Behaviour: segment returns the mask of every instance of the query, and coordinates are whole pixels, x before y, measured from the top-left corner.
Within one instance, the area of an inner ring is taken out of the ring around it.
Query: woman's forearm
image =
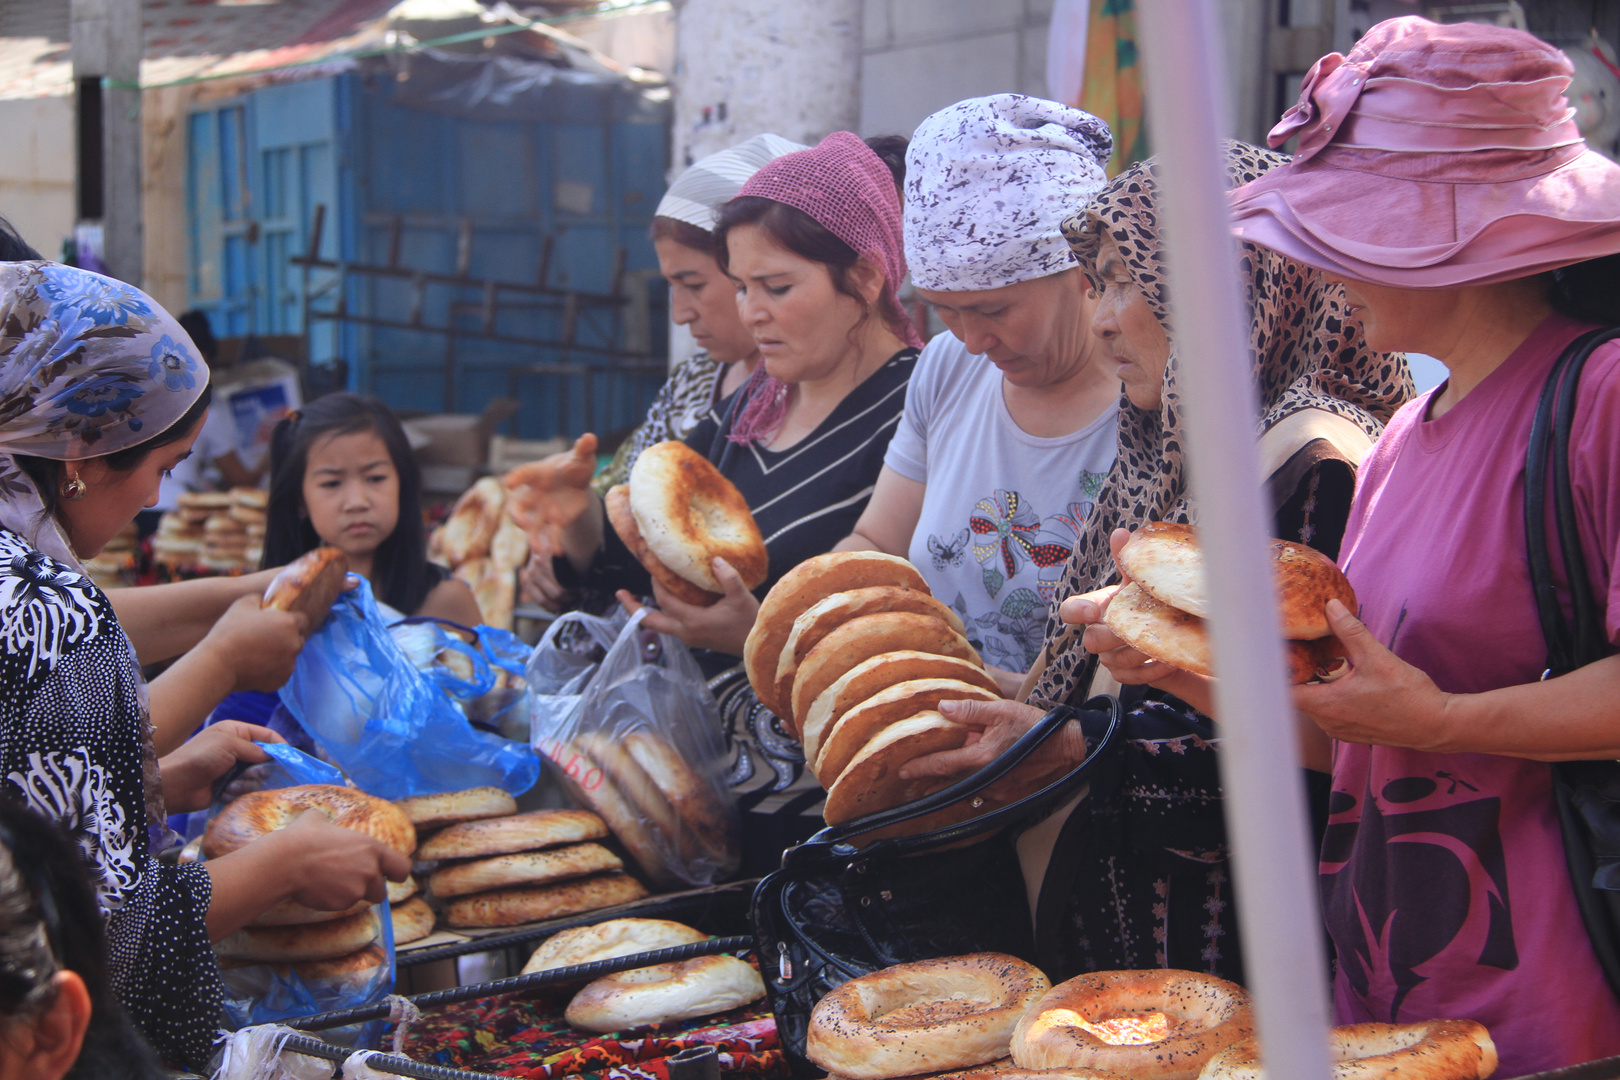
[[[149,702],[156,752],[161,757],[172,753],[196,730],[219,702],[236,689],[236,674],[205,645],[191,650],[149,684]]]
[[[245,925],[275,904],[292,895],[296,885],[281,869],[277,845],[260,842],[248,845],[219,858],[207,860],[203,865],[210,875],[212,893],[205,921],[210,940],[216,942]]]
[[[605,511],[601,496],[589,491],[590,504],[586,511],[564,527],[562,537],[564,552],[577,574],[583,575],[588,571],[603,543]]]
[[[276,571],[268,570],[236,577],[218,577],[166,584],[106,590],[121,627],[135,648],[142,665],[170,659],[192,648],[202,639],[230,605],[243,595],[261,595]]]
[[[1620,656],[1612,656],[1557,678],[1475,694],[1447,695],[1438,727],[1441,737],[1435,751],[1457,753],[1478,752],[1546,761],[1620,758]]]

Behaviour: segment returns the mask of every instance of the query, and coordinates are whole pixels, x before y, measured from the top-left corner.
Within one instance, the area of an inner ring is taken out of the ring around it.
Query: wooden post
[[[138,88],[143,47],[142,0],[71,0],[72,51],[74,79],[101,77],[101,87],[104,260],[112,275],[132,284],[141,285],[144,254],[142,216],[143,179],[141,165],[141,93]]]

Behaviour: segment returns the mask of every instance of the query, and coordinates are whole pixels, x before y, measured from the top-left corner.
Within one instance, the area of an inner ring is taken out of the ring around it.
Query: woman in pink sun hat
[[[1620,319],[1620,167],[1584,146],[1564,94],[1573,70],[1562,53],[1522,31],[1403,17],[1376,25],[1348,54],[1323,57],[1308,74],[1301,99],[1270,134],[1273,147],[1298,135],[1297,158],[1231,193],[1237,234],[1339,278],[1372,349],[1424,352],[1445,362],[1451,378],[1399,411],[1363,466],[1339,560],[1360,600],[1359,616],[1330,603],[1329,616],[1353,663],[1339,681],[1298,688],[1295,701],[1328,738],[1311,753],[1333,772],[1331,817],[1321,861],[1323,910],[1337,954],[1335,1000],[1338,1022],[1471,1018],[1490,1027],[1507,1077],[1620,1053],[1620,1006],[1582,919],[1561,833],[1551,762],[1620,758],[1620,659],[1613,655],[1542,682],[1550,657],[1531,583],[1525,508],[1526,454],[1538,398],[1554,364],[1581,335]],[[1620,637],[1620,345],[1611,341],[1590,354],[1575,400],[1568,456],[1573,515],[1608,654]],[[1557,594],[1568,612],[1571,592],[1553,541]]]

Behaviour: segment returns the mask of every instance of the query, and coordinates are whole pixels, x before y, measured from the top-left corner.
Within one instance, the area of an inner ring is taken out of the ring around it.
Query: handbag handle
[[[846,859],[860,851],[869,854],[902,854],[995,829],[1028,813],[1031,807],[1074,789],[1113,744],[1122,725],[1123,710],[1117,698],[1099,697],[1085,703],[1085,712],[1104,712],[1108,719],[1103,735],[1089,746],[1084,760],[1067,774],[1028,796],[968,821],[915,835],[878,840],[864,849],[857,849],[848,840],[861,834],[919,818],[979,794],[1012,771],[1069,721],[1079,719],[1083,711],[1066,705],[1054,708],[993,760],[975,772],[924,798],[820,831],[801,844],[783,853],[783,869],[824,854]]]

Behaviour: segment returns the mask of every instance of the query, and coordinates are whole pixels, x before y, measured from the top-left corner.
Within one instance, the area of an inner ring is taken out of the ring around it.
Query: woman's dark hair
[[[40,261],[44,257],[23,239],[13,225],[5,217],[0,217],[0,262]]]
[[[210,384],[187,411],[173,424],[148,441],[98,458],[116,472],[128,472],[141,465],[151,452],[187,438],[200,424],[211,400],[212,388]],[[19,466],[33,481],[37,489],[46,515],[54,515],[61,503],[61,490],[65,473],[64,461],[18,454],[13,456]]]
[[[206,363],[213,367],[218,354],[219,342],[213,332],[210,319],[206,313],[196,308],[181,314],[176,321],[192,340]]]
[[[725,238],[731,229],[750,224],[758,226],[784,247],[801,257],[827,266],[835,291],[857,301],[862,307],[862,323],[871,314],[870,307],[848,282],[848,275],[860,254],[807,213],[774,200],[756,196],[734,198],[720,209],[715,235],[717,246],[716,257],[723,271],[729,272],[729,256]],[[864,141],[879,144],[885,149],[873,147],[893,175],[898,189],[903,184],[905,139],[899,136],[881,136]],[[896,298],[895,290],[899,283],[886,281],[879,302],[879,309],[890,330],[903,338],[908,321]]]
[[[20,806],[10,795],[0,796],[0,1039],[12,1021],[26,1019],[51,1006],[58,991],[53,977],[61,970],[73,971],[83,981],[91,1003],[91,1015],[79,1056],[67,1074],[67,1080],[154,1080],[164,1075],[155,1056],[114,995],[107,971],[107,953],[102,920],[76,844],[53,823]]]
[[[1620,326],[1620,253],[1585,261],[1551,271],[1548,299],[1553,309],[1567,317],[1608,326]]]
[[[655,216],[649,229],[649,236],[651,240],[667,239],[718,259],[720,247],[715,234],[683,220],[662,216]]]
[[[903,198],[904,183],[906,172],[906,157],[909,141],[906,137],[898,135],[872,136],[863,140],[874,152],[891,172],[896,186]]]
[[[271,437],[271,468],[266,530],[261,567],[268,568],[283,565],[322,544],[303,505],[303,487],[310,448],[319,438],[373,432],[386,446],[399,479],[397,526],[376,550],[370,579],[377,598],[409,616],[422,606],[429,592],[442,579],[428,564],[421,506],[421,476],[404,430],[392,410],[376,398],[341,392],[322,396],[276,424]]]

